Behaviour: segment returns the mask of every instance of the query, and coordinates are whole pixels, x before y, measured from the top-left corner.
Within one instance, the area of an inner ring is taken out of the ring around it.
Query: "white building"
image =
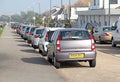
[[[89,10],[87,11],[79,11],[77,12],[79,20],[78,19],[78,24],[79,22],[80,26],[84,23],[88,22],[91,23],[95,23],[101,26],[111,25],[117,20],[120,15],[120,9],[119,8],[120,4],[120,0],[93,0],[92,1],[89,5]],[[109,1],[110,1],[110,5],[109,6]]]

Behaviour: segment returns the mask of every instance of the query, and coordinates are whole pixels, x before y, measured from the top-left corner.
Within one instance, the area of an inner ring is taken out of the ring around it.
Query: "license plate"
[[[84,54],[82,53],[78,53],[76,54],[71,54],[70,53],[69,58],[84,58]]]

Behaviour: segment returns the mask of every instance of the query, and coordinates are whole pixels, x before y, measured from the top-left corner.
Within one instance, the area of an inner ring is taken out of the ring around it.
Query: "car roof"
[[[64,31],[71,30],[81,30],[88,31],[84,28],[66,28],[64,29],[60,29],[60,31]]]
[[[66,29],[64,28],[56,28],[46,27],[44,28],[48,31],[54,31],[60,29]]]

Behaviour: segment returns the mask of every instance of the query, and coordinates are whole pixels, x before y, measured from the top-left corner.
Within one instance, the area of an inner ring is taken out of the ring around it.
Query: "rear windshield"
[[[104,27],[103,30],[105,32],[112,31],[111,27]]]
[[[60,37],[61,35],[61,40],[78,40],[89,39],[89,33],[87,31],[79,30],[74,30],[70,31],[62,31]]]
[[[35,28],[33,28],[32,27],[31,32],[34,32]]]
[[[44,30],[45,29],[40,29],[36,31],[36,34],[42,34]]]
[[[28,32],[30,28],[31,27],[27,27],[26,31]]]

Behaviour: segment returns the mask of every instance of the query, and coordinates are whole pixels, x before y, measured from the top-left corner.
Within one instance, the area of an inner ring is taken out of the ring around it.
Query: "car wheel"
[[[45,50],[43,45],[43,50],[42,54],[43,56],[47,56],[47,52]]]
[[[114,43],[114,39],[112,39],[112,47],[116,47],[116,44]]]
[[[39,52],[41,55],[42,52],[39,48]]]
[[[52,59],[51,58],[47,56],[47,60],[51,63],[52,63]]]
[[[96,59],[92,60],[90,60],[89,63],[90,67],[95,67],[96,65]]]
[[[53,63],[54,65],[57,69],[60,68],[60,62],[57,62],[55,56],[53,58]]]
[[[102,44],[103,42],[101,39],[101,37],[99,37],[99,43]]]
[[[37,46],[35,45],[32,46],[34,47],[32,48],[37,49]]]

